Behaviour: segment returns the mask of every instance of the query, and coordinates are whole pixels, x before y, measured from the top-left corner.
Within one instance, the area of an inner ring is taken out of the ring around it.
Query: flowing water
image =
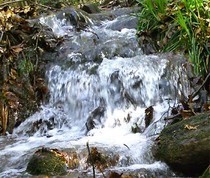
[[[181,80],[185,80],[182,69],[178,64],[173,62],[173,56],[161,55],[144,55],[138,44],[136,36],[136,17],[130,14],[125,10],[125,16],[121,10],[113,17],[100,20],[94,17],[87,19],[87,27],[83,30],[76,29],[72,22],[63,17],[59,19],[58,16],[51,16],[41,19],[42,23],[48,25],[56,35],[65,37],[65,41],[61,46],[58,53],[58,57],[54,59],[46,72],[46,77],[50,93],[49,101],[41,107],[39,111],[30,117],[18,127],[17,127],[12,135],[0,138],[0,177],[30,177],[25,171],[30,156],[39,148],[46,147],[64,150],[71,149],[76,150],[78,154],[82,154],[86,151],[86,143],[88,142],[90,146],[119,156],[119,160],[116,166],[108,168],[108,170],[117,170],[118,172],[129,171],[145,172],[144,177],[166,177],[174,175],[163,162],[157,161],[152,157],[151,148],[155,139],[166,124],[163,118],[170,114],[170,107],[177,105],[176,101],[179,94],[188,91],[188,86],[183,86]],[[145,124],[145,109],[151,106],[154,108],[153,118],[151,123],[146,129]],[[85,162],[85,158],[81,158],[77,171],[82,172],[87,172],[91,175],[91,169],[86,170]],[[138,129],[137,133],[133,133],[132,128]],[[101,177],[100,172],[96,176]],[[151,172],[149,175],[147,171]]]

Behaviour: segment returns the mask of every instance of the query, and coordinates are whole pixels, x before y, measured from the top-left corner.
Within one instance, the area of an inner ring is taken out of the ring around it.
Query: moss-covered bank
[[[154,150],[154,154],[157,159],[164,161],[176,171],[181,172],[189,176],[196,176],[201,175],[210,163],[210,111],[205,113],[199,114],[188,119],[184,120],[172,125],[166,127],[161,133],[158,140]]]

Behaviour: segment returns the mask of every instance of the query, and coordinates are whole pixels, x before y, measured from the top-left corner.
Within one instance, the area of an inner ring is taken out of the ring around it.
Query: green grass
[[[195,75],[207,75],[210,71],[209,61],[210,51],[210,0],[138,0],[140,5],[142,8],[139,14],[138,32],[143,32],[150,35],[155,42],[156,40],[155,45],[159,52],[176,51],[184,51],[192,65],[194,70]]]

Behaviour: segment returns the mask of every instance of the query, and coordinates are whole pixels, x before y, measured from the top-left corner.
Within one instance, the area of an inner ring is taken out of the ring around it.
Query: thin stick
[[[25,0],[15,0],[13,1],[5,2],[0,4],[0,7],[11,4],[24,1]]]
[[[99,171],[102,173],[103,177],[103,178],[107,178],[106,177],[103,172],[103,171],[99,166]]]
[[[3,7],[10,4],[21,2],[26,1],[24,0],[15,0],[13,1],[5,2],[0,4],[0,7]],[[53,10],[51,9],[55,10],[55,8],[48,6],[42,4],[36,3],[36,5],[44,8],[50,9]]]
[[[39,4],[35,4],[37,5],[44,8],[50,9],[53,10],[51,9],[56,10],[55,8],[41,4],[37,3]]]
[[[87,141],[87,145],[86,143],[87,147],[89,156],[91,165],[92,165],[93,174],[93,178],[97,178],[95,176],[95,166],[93,162],[90,150],[89,143]]]
[[[3,31],[1,33],[0,40],[1,42],[4,34],[4,32]]]
[[[209,76],[210,78],[210,72],[206,77],[204,81],[200,87],[199,86],[198,90],[193,93],[191,97],[193,99],[199,92],[208,80]]]

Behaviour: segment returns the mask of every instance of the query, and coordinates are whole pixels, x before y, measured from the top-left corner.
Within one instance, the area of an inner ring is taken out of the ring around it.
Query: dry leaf
[[[7,100],[16,102],[17,100],[18,102],[18,97],[12,92],[8,91],[4,93],[4,95],[7,99]]]
[[[31,6],[25,6],[24,8],[24,12],[25,14],[29,12],[31,10],[30,7]]]
[[[195,33],[196,33],[197,36],[201,31],[201,28],[198,28]]]
[[[4,54],[3,53],[7,50],[4,48],[0,47],[0,53]]]
[[[23,44],[17,44],[19,45],[11,46],[11,50],[16,53],[18,53],[22,51],[23,49]]]
[[[197,130],[197,127],[200,125],[194,126],[192,126],[187,124],[187,126],[186,124],[184,128],[190,130]]]
[[[16,80],[17,73],[16,70],[12,69],[11,68],[10,77],[14,80]]]
[[[5,13],[5,16],[7,19],[13,16],[14,15],[13,11],[12,11],[8,9]]]
[[[180,110],[180,113],[183,118],[186,119],[196,114],[193,112],[191,111],[193,110]]]

